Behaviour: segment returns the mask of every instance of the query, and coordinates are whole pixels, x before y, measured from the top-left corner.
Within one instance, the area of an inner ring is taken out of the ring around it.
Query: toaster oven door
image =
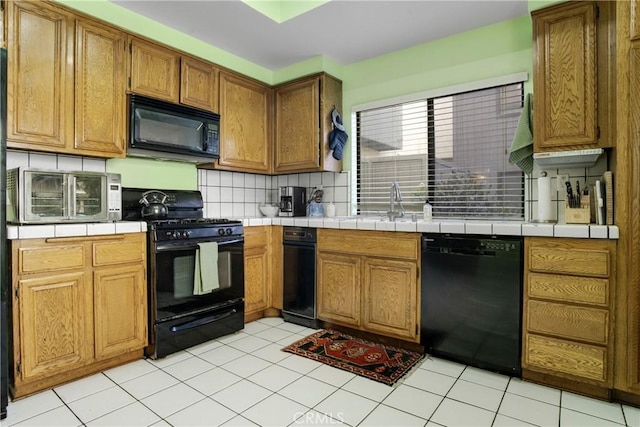
[[[67,195],[67,174],[53,171],[32,171],[26,170],[21,178],[23,182],[21,187],[22,191],[22,202],[20,205],[20,222],[25,223],[52,222],[59,222],[67,218],[69,209]]]
[[[108,219],[107,182],[107,176],[104,174],[71,174],[69,178],[70,198],[70,221],[89,222],[104,221]]]

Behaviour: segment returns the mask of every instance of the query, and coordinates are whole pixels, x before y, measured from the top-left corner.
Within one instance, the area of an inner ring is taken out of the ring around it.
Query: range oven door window
[[[158,244],[153,255],[152,276],[155,286],[156,321],[192,312],[244,297],[243,238],[235,238],[208,242],[173,242]],[[211,243],[215,243],[214,250],[211,250]],[[214,264],[216,253],[217,248],[217,260]]]

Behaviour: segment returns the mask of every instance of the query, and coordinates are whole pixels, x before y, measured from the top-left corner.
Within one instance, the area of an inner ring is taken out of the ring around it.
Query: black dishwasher
[[[283,231],[283,318],[287,321],[312,328],[317,328],[316,309],[316,229],[305,227],[292,227],[284,226]]]
[[[521,376],[521,331],[523,259],[522,238],[509,236],[484,236],[441,234],[423,234],[422,243],[421,343],[428,354],[513,376]]]

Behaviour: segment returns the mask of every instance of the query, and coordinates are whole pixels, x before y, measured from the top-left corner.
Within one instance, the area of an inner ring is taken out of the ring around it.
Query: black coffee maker
[[[279,216],[284,217],[291,217],[306,216],[306,187],[284,186],[280,188],[280,209]]]

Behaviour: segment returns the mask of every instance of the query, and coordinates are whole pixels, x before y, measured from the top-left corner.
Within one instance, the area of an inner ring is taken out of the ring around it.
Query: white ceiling
[[[424,0],[420,1],[384,0],[334,0],[282,23],[277,23],[239,0],[110,0],[110,1],[256,64],[275,71],[319,55],[325,55],[341,65],[346,65],[462,32],[521,16],[527,13],[527,0]]]

